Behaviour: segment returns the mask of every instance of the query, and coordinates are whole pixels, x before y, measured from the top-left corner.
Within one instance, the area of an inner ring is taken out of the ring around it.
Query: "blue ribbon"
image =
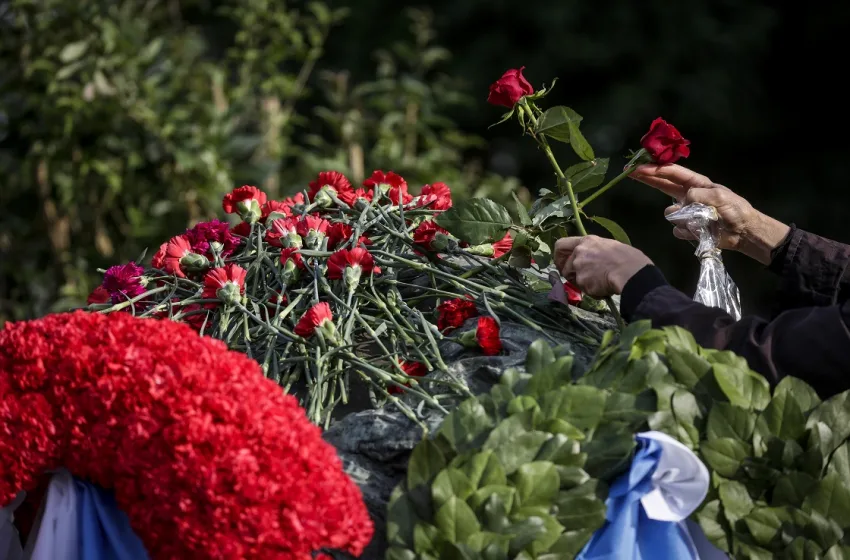
[[[112,492],[76,479],[75,484],[79,498],[80,560],[149,560],[145,547],[130,525],[128,517],[119,507]]]
[[[659,521],[651,519],[647,516],[640,501],[643,496],[653,490],[652,477],[658,465],[662,451],[662,445],[655,440],[637,437],[637,449],[629,471],[615,480],[610,489],[607,503],[606,522],[593,536],[579,555],[577,560],[695,560],[699,558],[684,524],[670,521]]]

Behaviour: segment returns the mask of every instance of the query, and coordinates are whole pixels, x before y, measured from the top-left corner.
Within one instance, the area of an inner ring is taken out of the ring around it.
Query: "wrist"
[[[653,265],[653,262],[647,257],[641,253],[640,258],[632,259],[613,270],[609,278],[610,283],[616,294],[621,294],[625,286],[629,281],[634,276],[648,265]]]
[[[791,227],[757,211],[756,215],[752,221],[752,225],[742,234],[741,252],[765,265],[770,265],[772,251],[782,243],[790,231]]]

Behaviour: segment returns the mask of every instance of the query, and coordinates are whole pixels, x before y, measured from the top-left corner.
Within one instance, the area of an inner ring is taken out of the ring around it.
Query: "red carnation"
[[[103,287],[110,295],[112,302],[116,304],[131,299],[144,293],[145,289],[142,283],[142,277],[144,273],[144,268],[131,261],[124,265],[116,265],[111,267],[106,271],[102,285]]]
[[[397,174],[391,171],[386,173],[380,170],[375,170],[370,178],[364,180],[363,185],[372,190],[380,189],[385,190],[388,197],[394,204],[406,204],[414,198],[408,192],[408,186],[405,180]]]
[[[358,247],[351,249],[343,249],[335,252],[328,258],[327,265],[327,276],[329,279],[338,280],[343,278],[347,268],[359,268],[362,273],[370,274],[374,270],[380,273],[380,269],[376,268],[372,255],[365,249]]]
[[[486,316],[478,318],[478,324],[476,334],[476,338],[478,345],[481,349],[482,353],[489,356],[498,355],[502,350],[502,346],[500,338],[500,329],[498,324],[494,318]]]
[[[490,86],[488,98],[488,103],[499,106],[504,106],[512,109],[522,97],[533,94],[534,90],[530,83],[525,79],[522,73],[525,67],[524,66],[518,69],[511,69],[505,72],[502,77]]]
[[[253,223],[261,217],[261,206],[267,202],[267,195],[256,187],[247,185],[235,189],[223,197],[222,207],[227,214],[238,213],[245,221]]]
[[[320,302],[311,307],[299,320],[294,330],[295,334],[305,338],[311,337],[314,333],[316,329],[328,323],[333,321],[333,316],[328,302]]]
[[[262,205],[261,210],[261,221],[265,221],[270,218],[275,219],[289,217],[293,215],[292,210],[294,206],[305,204],[304,194],[300,192],[291,197],[289,197],[281,201],[271,200]]]
[[[428,372],[428,371],[425,365],[419,362],[413,362],[399,361],[399,365],[404,372],[410,377],[414,377],[419,378],[425,376]],[[403,392],[403,389],[395,385],[389,385],[387,388],[388,393],[393,394],[398,394]]]
[[[339,194],[339,198],[344,202],[350,206],[354,206],[358,199],[362,199],[367,202],[371,202],[373,197],[373,192],[358,188],[359,189],[346,191]]]
[[[343,193],[351,192],[353,190],[349,181],[343,174],[336,171],[325,171],[319,173],[317,179],[309,183],[309,189],[308,196],[311,201],[314,201],[317,194],[324,189],[329,189],[337,196]]]
[[[500,240],[492,244],[494,252],[493,258],[498,258],[502,256],[508,252],[512,249],[513,240],[508,232],[504,237]]]
[[[164,242],[166,243],[161,244],[158,250],[153,256],[151,260],[151,264],[152,268],[159,269],[163,269],[164,263],[168,242]]]
[[[568,303],[572,305],[579,305],[582,301],[582,294],[580,290],[570,282],[566,281],[564,284],[564,288],[567,298]]]
[[[280,262],[285,266],[290,259],[298,269],[305,269],[305,264],[301,255],[298,248],[293,247],[289,248],[282,249],[280,257]]]
[[[328,221],[317,216],[311,215],[306,215],[296,222],[296,231],[302,238],[306,238],[309,234],[312,231],[322,236],[326,235],[330,224]]]
[[[76,313],[51,315],[36,321],[9,323],[0,332],[0,482],[0,504],[7,504],[22,490],[35,489],[42,474],[64,467],[76,476],[110,490],[152,559],[189,558],[198,560],[287,558],[308,560],[316,550],[335,549],[359,556],[372,537],[372,524],[358,488],[345,473],[333,446],[323,441],[321,430],[310,423],[294,397],[285,394],[276,383],[265,378],[259,365],[242,353],[228,351],[224,342],[200,336],[182,323],[134,318],[128,314]]]
[[[447,249],[446,239],[437,237],[437,234],[442,234],[447,238],[450,236],[449,232],[435,223],[431,220],[426,220],[417,227],[413,234],[413,239],[414,243],[429,250],[438,252]],[[437,241],[435,244],[435,237]]]
[[[87,299],[87,305],[98,304],[102,304],[106,303],[110,301],[111,297],[108,291],[102,286],[98,286],[90,294]]]
[[[211,270],[204,276],[204,285],[202,295],[203,299],[219,299],[228,304],[236,303],[244,292],[244,287],[247,271],[238,265],[230,263],[223,267],[219,267]]]
[[[163,261],[163,270],[178,277],[184,278],[186,275],[181,266],[181,259],[192,252],[192,248],[190,242],[184,234],[180,236],[176,236],[167,242],[165,254]]]
[[[229,223],[214,219],[210,221],[198,223],[192,228],[186,231],[185,236],[191,244],[192,251],[203,255],[214,256],[209,245],[216,242],[219,246],[219,253],[222,258],[228,257],[239,246],[239,240],[231,233]]]
[[[661,165],[674,163],[681,158],[686,158],[690,155],[689,140],[685,139],[677,129],[662,119],[657,117],[652,123],[649,130],[641,140],[641,145],[652,158],[654,162]]]
[[[249,237],[251,230],[251,225],[247,222],[242,222],[231,228],[231,233],[243,237]]]
[[[297,234],[297,220],[293,218],[285,218],[281,219],[275,219],[268,223],[268,228],[265,235],[265,241],[273,246],[278,247],[300,246],[300,240],[296,239]]]
[[[461,327],[465,321],[479,314],[473,300],[456,298],[442,303],[438,307],[438,320],[437,324],[438,328],[441,332]]]
[[[328,242],[327,246],[330,251],[348,242],[351,238],[353,234],[353,228],[349,225],[343,222],[333,222],[328,228],[327,234]],[[372,243],[370,239],[361,235],[358,240],[358,245],[369,245]]]
[[[433,210],[439,211],[443,211],[452,207],[452,201],[450,188],[444,183],[439,182],[429,185],[425,185],[422,189],[420,195],[415,202],[418,207],[426,207]]]

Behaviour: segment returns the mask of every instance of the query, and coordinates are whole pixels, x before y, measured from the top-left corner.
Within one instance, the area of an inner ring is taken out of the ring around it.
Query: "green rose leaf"
[[[514,192],[511,192],[512,196],[515,202],[517,210],[517,214],[520,220],[521,225],[526,226],[532,225],[532,221],[524,204],[522,203]]]
[[[604,391],[591,386],[569,385],[543,396],[541,408],[545,417],[563,419],[581,430],[590,431],[594,430],[604,416],[606,395]]]
[[[486,531],[482,531],[474,534],[469,537],[465,544],[471,549],[476,552],[482,552],[490,548],[492,554],[499,550],[503,555],[497,557],[502,558],[507,558],[508,546],[510,540],[509,536]]]
[[[532,559],[542,552],[548,550],[559,538],[564,528],[560,524],[552,515],[536,512],[514,524],[510,531],[514,536],[510,543],[509,554],[513,554],[517,558],[522,558],[522,551],[526,552],[527,558]],[[522,511],[518,516],[522,518]]]
[[[828,441],[822,441],[822,450],[824,458],[829,456],[837,447],[845,442],[850,436],[850,391],[845,391],[820,404],[812,410],[805,427],[811,429],[820,421],[832,430],[832,438]]]
[[[718,489],[720,499],[724,513],[728,521],[733,525],[739,520],[749,515],[755,505],[747,489],[742,483],[735,481],[728,481],[721,484]]]
[[[803,502],[802,509],[808,513],[815,511],[827,518],[834,521],[842,528],[850,527],[850,490],[836,473],[830,473],[816,484]]]
[[[595,157],[595,153],[581,131],[578,123],[572,121],[568,124],[570,131],[570,143],[575,153],[582,159],[586,161],[592,161]]]
[[[464,473],[457,469],[449,468],[439,473],[435,479],[431,487],[432,495],[435,505],[438,509],[452,497],[457,497],[462,500],[466,500],[474,491],[474,487]]]
[[[536,457],[542,446],[551,436],[545,432],[535,431],[522,434],[510,440],[503,445],[495,449],[495,455],[503,466],[506,474],[511,475],[522,465],[531,461]]]
[[[468,502],[471,507],[477,510],[483,505],[487,505],[494,496],[497,500],[497,503],[503,505],[506,511],[510,511],[513,507],[515,499],[516,492],[515,488],[505,485],[487,485],[476,490]]]
[[[708,466],[714,470],[721,476],[728,478],[734,477],[740,467],[743,460],[751,455],[751,447],[739,440],[731,438],[719,438],[711,441],[703,441],[700,446],[700,451]]]
[[[438,528],[430,524],[423,522],[419,522],[415,525],[413,536],[415,552],[419,554],[430,553],[436,553],[438,544],[440,540],[440,532]]]
[[[517,496],[521,507],[538,506],[544,506],[548,507],[559,490],[560,480],[554,464],[547,461],[537,461],[521,465],[514,476],[517,490]]]
[[[537,211],[532,213],[532,222],[534,226],[539,226],[545,222],[548,218],[568,218],[574,214],[574,210],[570,207],[571,202],[568,196],[564,196],[555,200],[549,204],[542,207]]]
[[[711,369],[711,364],[704,358],[690,351],[675,347],[670,347],[667,351],[667,356],[670,366],[670,370],[677,382],[681,383],[688,389],[693,390],[700,385],[702,379]]]
[[[574,193],[578,193],[598,187],[603,182],[609,166],[609,158],[598,158],[593,160],[579,163],[568,168],[565,172],[566,178],[571,181]]]
[[[770,388],[766,379],[745,367],[739,367],[715,362],[712,366],[715,379],[723,392],[732,404],[744,408],[752,408],[756,410],[762,410],[770,403]]]
[[[442,534],[447,541],[455,543],[460,543],[465,541],[468,537],[481,530],[478,520],[470,507],[463,501],[457,497],[453,496],[443,505],[438,509],[435,518],[435,523]]]
[[[571,123],[573,123],[577,126],[583,118],[571,108],[564,106],[555,106],[544,112],[538,119],[538,123],[535,132],[538,134],[544,134],[548,137],[555,140],[566,143],[570,143],[572,130]]]
[[[817,482],[815,478],[806,473],[794,471],[783,475],[777,480],[773,490],[772,506],[785,506],[800,507]]]
[[[446,464],[445,456],[437,444],[432,439],[425,439],[418,444],[414,449],[409,460],[407,478],[408,488],[412,489],[421,484],[429,484],[431,480],[445,468]]]
[[[473,245],[493,242],[501,239],[512,225],[511,217],[507,209],[492,200],[484,198],[472,198],[455,203],[452,207],[439,215],[435,220],[438,225],[444,228],[459,239]]]
[[[747,443],[752,436],[756,420],[754,415],[745,409],[728,403],[719,402],[714,404],[709,413],[706,428],[706,436],[709,441],[721,438],[733,438]]]
[[[669,346],[676,349],[696,354],[699,352],[699,348],[692,334],[685,329],[677,326],[668,326],[661,329]]]
[[[438,431],[456,450],[462,451],[479,436],[494,425],[494,421],[480,401],[476,399],[468,399],[463,402],[445,418]]]
[[[779,533],[783,523],[792,521],[790,517],[784,508],[759,507],[754,509],[743,518],[746,525],[754,538],[758,544],[766,546],[770,544]]]
[[[631,245],[630,239],[624,229],[614,221],[607,218],[596,216],[590,217],[590,219],[594,222],[605,228],[612,236],[615,240],[627,245]]]

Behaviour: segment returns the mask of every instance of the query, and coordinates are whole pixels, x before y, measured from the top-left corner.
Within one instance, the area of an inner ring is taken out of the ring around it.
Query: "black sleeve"
[[[806,380],[821,396],[826,397],[850,388],[850,304],[798,308],[785,311],[770,321],[750,316],[737,321],[721,309],[708,307],[694,301],[683,293],[668,285],[656,267],[648,266],[635,275],[625,286],[621,298],[621,310],[627,321],[649,319],[656,328],[675,325],[689,330],[702,347],[732,351],[745,358],[751,368],[765,376],[773,384],[788,375]]]

